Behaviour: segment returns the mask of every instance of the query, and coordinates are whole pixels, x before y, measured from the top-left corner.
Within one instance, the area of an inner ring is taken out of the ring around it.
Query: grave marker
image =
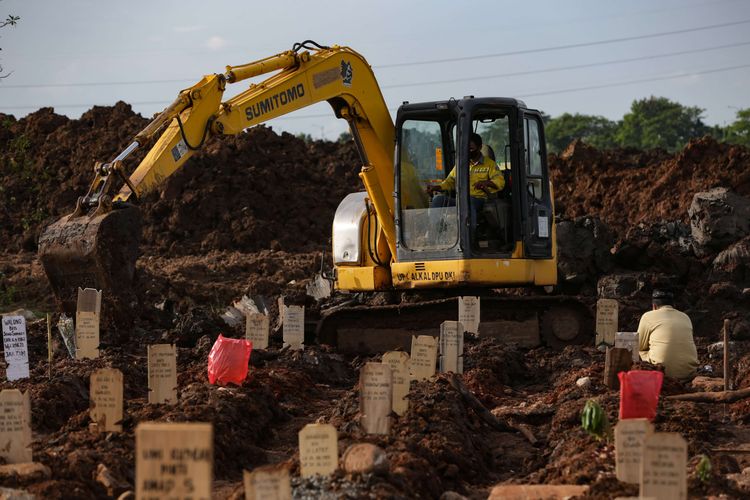
[[[10,464],[32,462],[31,435],[31,421],[29,392],[23,393],[16,389],[5,389],[0,392],[0,457]]]
[[[409,367],[410,359],[408,353],[400,351],[391,351],[385,353],[382,358],[382,363],[390,367],[392,371],[392,385],[393,389],[392,396],[392,410],[401,417],[407,412],[409,400],[405,397],[408,395],[410,383]]]
[[[655,429],[648,419],[639,418],[637,419],[624,419],[619,421],[615,427],[615,444],[616,476],[618,480],[629,483],[640,484],[641,462],[643,450],[643,444],[646,437]]]
[[[687,476],[686,472],[687,460],[687,444],[684,438],[677,433],[658,432],[649,435],[643,444],[643,453],[641,461],[640,497],[654,497],[666,500],[676,499],[680,500],[687,499]]]
[[[307,424],[299,433],[300,467],[302,477],[308,477],[317,474],[326,476],[334,472],[338,466],[338,438],[336,429],[331,424],[318,423],[316,424]]]
[[[75,329],[76,347],[76,359],[95,358],[99,357],[100,330],[101,292],[95,289],[89,288],[84,289],[78,288],[77,308]]]
[[[135,432],[136,448],[136,499],[206,500],[211,500],[213,457],[213,431],[211,423],[164,423],[146,422],[138,424]]]
[[[282,324],[283,334],[283,340],[285,345],[289,345],[292,350],[299,350],[303,349],[304,337],[304,306],[292,306],[283,306],[283,320]]]
[[[459,322],[450,321],[446,321],[441,324],[440,331],[439,349],[440,355],[440,372],[443,373],[451,372],[456,373],[463,373],[464,326]]]
[[[147,349],[148,357],[148,376],[149,392],[148,399],[149,403],[177,403],[176,347],[172,344],[156,344],[154,345],[149,345]]]
[[[639,348],[639,341],[638,332],[617,332],[616,334],[614,347],[628,349],[631,353],[632,360],[634,363],[640,361]]]
[[[113,368],[103,368],[92,373],[90,377],[90,399],[91,403],[90,416],[93,423],[92,429],[96,432],[122,432],[121,422],[123,415],[123,375],[120,370]]]
[[[393,376],[390,367],[381,363],[368,362],[360,369],[360,399],[361,425],[367,434],[388,434],[390,430],[390,414],[392,410],[392,401],[393,391],[392,380]]]
[[[458,321],[463,326],[465,331],[474,334],[478,334],[480,321],[480,298],[475,296],[460,296],[458,302],[459,308],[458,317]]]
[[[27,339],[25,318],[22,316],[2,316],[2,322],[3,340],[5,361],[7,363],[6,376],[9,381],[12,381],[25,378],[29,378],[29,369]]]
[[[437,358],[438,338],[426,335],[419,336],[412,336],[412,341],[410,361],[410,374],[411,380],[424,380],[434,376]]]
[[[618,310],[619,306],[617,301],[613,299],[600,299],[597,301],[596,316],[596,346],[605,344],[613,347],[615,340],[615,335],[618,329]]]
[[[246,339],[251,342],[253,349],[267,349],[269,342],[269,319],[267,315],[262,313],[248,313],[246,316]]]
[[[243,471],[243,480],[246,500],[292,500],[292,493],[289,470],[284,464],[275,464],[256,468],[252,472],[247,470]]]
[[[606,348],[604,375],[604,384],[611,389],[619,389],[620,383],[618,373],[623,371],[628,372],[633,364],[631,353],[625,348]]]

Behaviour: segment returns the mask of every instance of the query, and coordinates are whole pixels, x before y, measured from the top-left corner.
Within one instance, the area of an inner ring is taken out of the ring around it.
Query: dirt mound
[[[361,189],[358,177],[360,162],[353,145],[321,141],[307,142],[285,133],[278,135],[268,128],[256,127],[243,134],[211,139],[202,150],[155,192],[140,200],[144,221],[144,244],[153,251],[185,254],[215,250],[253,251],[270,248],[292,251],[318,249],[328,244],[333,213],[345,194]],[[149,121],[121,102],[112,107],[94,107],[75,121],[54,113],[51,108],[44,108],[19,120],[7,115],[0,116],[0,235],[12,251],[34,251],[40,230],[59,216],[73,211],[76,199],[86,193],[93,176],[92,168],[96,161],[107,161],[124,148]],[[127,160],[128,169],[133,169],[146,153],[144,148]]]
[[[740,146],[719,143],[710,137],[691,140],[683,150],[673,155],[660,150],[642,151],[627,149],[600,151],[580,141],[575,141],[560,155],[549,155],[549,161],[559,212],[571,218],[595,213],[609,225],[621,230],[642,222],[651,222],[663,219],[687,221],[687,210],[695,193],[715,187],[727,187],[742,195],[750,195],[750,150]]]

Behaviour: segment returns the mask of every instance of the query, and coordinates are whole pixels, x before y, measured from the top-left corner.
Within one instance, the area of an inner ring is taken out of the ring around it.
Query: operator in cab
[[[476,229],[478,211],[482,210],[486,200],[489,196],[502,190],[505,184],[505,180],[501,171],[493,160],[482,154],[482,137],[476,133],[472,133],[469,140],[469,165],[470,201],[471,208],[470,221],[472,232]],[[431,208],[455,206],[455,193],[451,194],[450,191],[455,191],[456,181],[456,168],[454,167],[446,178],[440,184],[428,186],[427,190],[428,194],[441,193],[434,196],[431,203]]]
[[[652,297],[652,311],[644,313],[640,320],[638,329],[639,347],[641,359],[650,363],[663,365],[667,376],[683,380],[692,378],[695,374],[698,364],[697,352],[693,337],[693,328],[690,318],[684,313],[674,308],[674,298],[671,292],[664,290],[654,290]]]

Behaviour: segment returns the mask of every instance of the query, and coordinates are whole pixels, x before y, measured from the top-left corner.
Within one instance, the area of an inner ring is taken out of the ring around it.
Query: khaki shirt
[[[677,310],[670,306],[663,306],[656,310],[647,312],[641,317],[638,329],[640,354],[642,360],[655,364],[662,364],[665,368],[666,375],[678,379],[685,379],[693,376],[698,366],[697,350],[693,338],[693,330],[690,318],[684,313]]]

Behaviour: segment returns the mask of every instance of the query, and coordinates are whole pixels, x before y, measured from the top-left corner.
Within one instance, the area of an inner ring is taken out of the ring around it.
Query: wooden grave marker
[[[605,356],[604,383],[609,389],[619,389],[620,385],[618,373],[622,371],[629,371],[633,363],[631,353],[627,349],[621,348],[607,347]]]
[[[253,471],[243,471],[243,480],[246,500],[292,500],[292,493],[289,470],[287,466],[283,464],[274,464],[255,468]]]
[[[16,389],[5,389],[0,392],[0,457],[10,464],[24,463],[33,461],[31,445],[31,418],[29,392],[23,393]]]
[[[393,387],[392,382],[393,375],[390,367],[381,363],[369,362],[364,364],[360,370],[360,402],[361,424],[366,433],[388,435],[390,430],[390,415],[392,408]]]
[[[643,453],[641,461],[640,490],[639,497],[653,497],[665,500],[682,500],[687,499],[687,442],[679,433],[657,432],[649,435],[643,444]]]
[[[248,313],[246,316],[246,339],[251,342],[253,349],[267,349],[269,344],[269,319],[267,315],[262,313]]]
[[[5,360],[7,364],[6,375],[8,381],[13,381],[25,378],[29,378],[29,368],[26,324],[25,317],[17,315],[11,316],[2,316],[2,325],[4,352]]]
[[[638,418],[634,419],[625,419],[619,420],[615,427],[615,446],[616,476],[619,481],[636,484],[640,484],[641,462],[643,450],[643,444],[646,437],[654,431],[654,426],[646,418]]]
[[[289,306],[283,305],[283,317],[282,324],[284,344],[289,346],[293,350],[302,350],[304,341],[304,306],[297,306],[293,305]]]
[[[603,344],[610,346],[614,346],[616,333],[618,330],[618,315],[619,305],[617,300],[604,298],[597,301],[596,314],[596,345],[599,346]]]
[[[98,290],[90,288],[83,289],[78,288],[77,308],[75,328],[76,340],[76,359],[95,358],[99,357],[100,331],[100,322],[101,302],[102,292]]]
[[[412,336],[412,340],[410,360],[410,374],[411,380],[424,380],[434,376],[436,368],[438,344],[438,338],[427,335],[422,335],[418,336]]]
[[[211,423],[167,423],[145,422],[137,425],[135,433],[136,449],[136,498],[143,500],[152,499],[189,500],[211,500],[213,461],[213,429]]]
[[[478,334],[480,321],[480,297],[474,296],[460,296],[458,302],[458,321],[463,327],[465,331],[474,334]]]
[[[632,361],[635,363],[640,361],[639,348],[639,341],[638,332],[616,332],[614,348],[624,348],[630,350]]]
[[[123,417],[123,375],[121,371],[115,368],[103,368],[92,373],[90,377],[90,417],[92,421],[91,429],[95,432],[122,432],[121,421]]]
[[[384,354],[382,358],[382,363],[390,367],[392,371],[392,410],[400,416],[404,415],[408,409],[409,400],[405,397],[408,395],[410,386],[410,377],[409,368],[410,358],[408,353],[401,351],[389,351]]]
[[[335,427],[329,424],[321,423],[307,424],[299,433],[300,468],[302,477],[308,477],[317,474],[328,476],[338,468],[338,436]]]
[[[464,326],[459,322],[451,321],[446,321],[441,324],[439,342],[439,351],[440,355],[439,364],[441,373],[451,372],[460,374],[463,373]]]
[[[176,346],[171,344],[155,344],[148,346],[147,350],[148,356],[148,376],[149,392],[148,399],[149,403],[177,403],[177,397]]]

